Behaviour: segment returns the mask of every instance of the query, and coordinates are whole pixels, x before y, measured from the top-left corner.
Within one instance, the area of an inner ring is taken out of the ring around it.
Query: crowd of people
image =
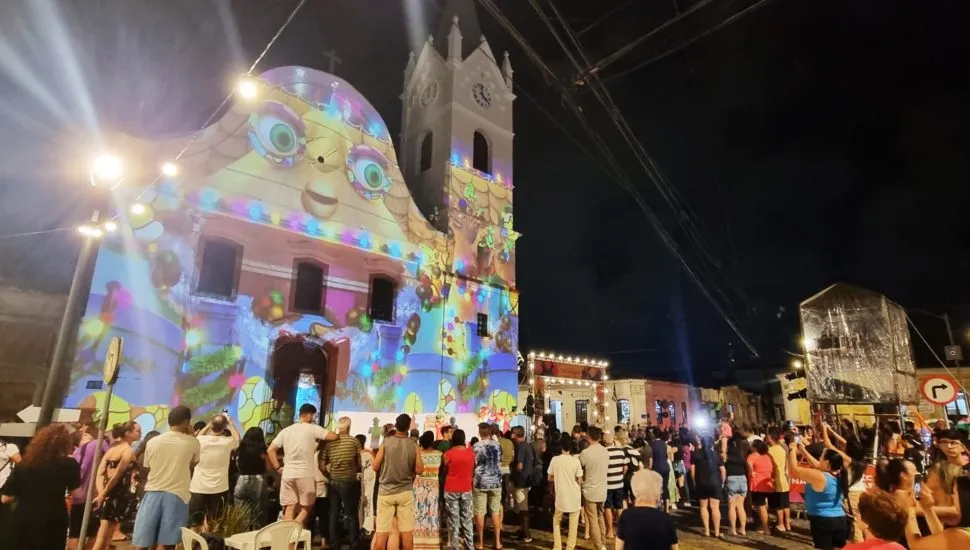
[[[942,424],[918,431],[912,423],[887,422],[878,430],[842,422],[838,425],[738,427],[727,418],[707,433],[654,427],[633,430],[576,425],[571,434],[543,428],[528,437],[521,426],[502,433],[495,425],[481,423],[473,437],[452,426],[419,434],[406,413],[382,428],[380,438],[353,435],[350,417],[338,418],[335,433],[319,425],[315,406],[303,405],[297,422],[283,429],[268,443],[260,427],[241,435],[225,412],[193,426],[188,408],[172,408],[167,432],[143,434],[135,421],[117,425],[103,441],[83,429],[73,433],[63,424],[41,429],[24,451],[9,443],[0,447],[4,540],[16,548],[45,550],[77,547],[83,523],[88,482],[93,481],[93,514],[88,520],[87,547],[99,550],[130,536],[134,548],[173,547],[181,541],[181,528],[188,525],[204,533],[217,532],[229,509],[246,511],[245,529],[254,530],[283,518],[304,524],[323,548],[360,548],[368,538],[371,549],[502,549],[506,536],[530,543],[533,520],[552,525],[554,550],[574,550],[581,531],[595,550],[677,550],[678,534],[670,510],[698,508],[704,536],[723,538],[722,505],[727,511],[727,530],[734,537],[747,537],[749,525],[768,537],[792,530],[792,506],[807,513],[813,546],[819,550],[970,549],[970,462],[965,433]]]

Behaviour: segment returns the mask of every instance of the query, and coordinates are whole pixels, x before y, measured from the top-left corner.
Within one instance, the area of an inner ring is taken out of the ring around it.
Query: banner
[[[864,471],[863,476],[863,481],[866,491],[869,492],[875,488],[875,466],[869,463]],[[790,493],[799,495],[803,495],[805,492],[805,482],[799,478],[792,477],[790,480]],[[802,466],[807,466],[807,464],[802,464]]]

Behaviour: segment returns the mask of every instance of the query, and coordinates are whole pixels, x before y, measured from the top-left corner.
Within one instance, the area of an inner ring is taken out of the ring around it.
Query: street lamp
[[[84,237],[77,259],[63,315],[59,326],[53,353],[40,407],[36,429],[40,429],[51,422],[58,396],[56,391],[63,374],[72,362],[67,355],[76,340],[83,311],[78,311],[84,296],[83,289],[90,285],[95,260],[97,244],[104,235],[118,230],[118,224],[113,220],[101,221],[101,212],[95,209],[88,223],[78,228],[78,232]],[[89,167],[89,183],[100,192],[104,193],[118,187],[124,179],[124,165],[120,158],[111,154],[103,154],[94,158]],[[171,162],[162,167],[163,173],[177,173],[177,167]],[[139,205],[144,213],[144,206],[135,204],[132,208],[134,212]]]

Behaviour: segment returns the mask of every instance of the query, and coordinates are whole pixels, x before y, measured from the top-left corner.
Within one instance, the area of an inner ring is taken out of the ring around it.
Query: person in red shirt
[[[466,446],[465,433],[459,429],[454,431],[451,437],[451,447],[444,455],[444,464],[446,471],[444,490],[444,500],[448,515],[447,525],[450,531],[451,549],[456,550],[474,550],[473,539],[472,520],[473,512],[472,483],[475,464],[475,454],[473,450]]]
[[[865,542],[852,543],[844,546],[844,550],[904,550],[903,546],[896,541],[901,539],[909,518],[910,513],[899,500],[890,493],[880,490],[870,493],[863,493],[859,500],[859,512],[868,529],[870,536]]]
[[[751,445],[754,451],[748,455],[747,460],[750,467],[750,474],[749,485],[753,507],[757,510],[761,521],[761,531],[765,536],[770,534],[768,519],[768,509],[767,505],[768,497],[774,492],[773,475],[774,464],[768,452],[768,447],[762,440],[754,439]]]

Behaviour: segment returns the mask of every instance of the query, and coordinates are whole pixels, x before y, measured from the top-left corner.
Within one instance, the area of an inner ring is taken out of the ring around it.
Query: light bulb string
[[[244,75],[250,76],[270,50],[304,5],[307,0],[300,0],[259,54]],[[208,127],[231,99],[236,92],[234,87],[222,101],[211,113],[197,131],[193,133],[185,144],[174,158],[174,162],[180,160],[189,148]],[[135,196],[134,202],[139,202],[142,197],[158,183],[160,177],[157,173],[154,178]],[[119,214],[115,214],[112,220],[118,220]]]

